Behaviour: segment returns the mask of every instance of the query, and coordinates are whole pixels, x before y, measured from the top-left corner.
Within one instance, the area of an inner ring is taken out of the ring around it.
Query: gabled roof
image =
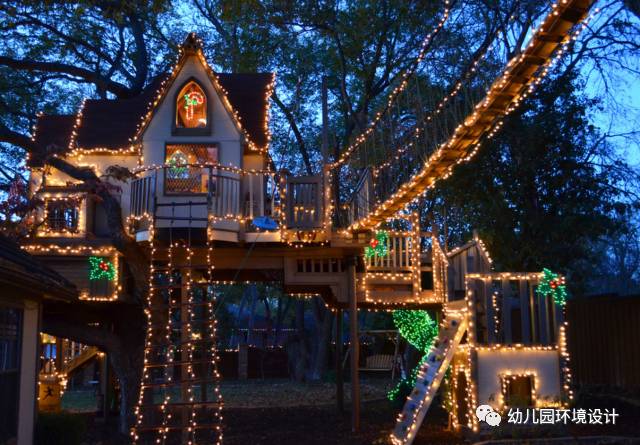
[[[38,299],[43,298],[51,298],[69,301],[79,298],[76,286],[42,263],[38,259],[21,249],[16,243],[0,233],[0,284],[3,289],[3,296],[11,298],[16,297],[20,298],[29,297]]]
[[[45,146],[45,147],[52,144],[61,147],[68,147],[70,137],[74,126],[75,120],[75,115],[46,115],[42,114],[37,117],[36,131],[34,137],[37,144]]]
[[[77,116],[69,115],[39,115],[34,136],[36,143],[45,146],[55,144],[64,148],[107,152],[131,152],[132,142],[140,137],[153,114],[166,95],[176,76],[189,55],[198,55],[205,66],[214,86],[238,127],[251,147],[262,150],[268,147],[270,135],[267,125],[270,94],[273,86],[274,75],[270,73],[230,73],[220,74],[214,73],[206,63],[199,42],[192,33],[182,46],[179,60],[171,73],[156,77],[138,96],[128,99],[86,99]]]

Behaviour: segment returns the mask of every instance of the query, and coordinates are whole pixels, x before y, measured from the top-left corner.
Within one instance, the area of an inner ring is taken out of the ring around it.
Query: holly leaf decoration
[[[388,233],[385,231],[377,231],[375,237],[370,240],[370,245],[365,248],[365,257],[369,259],[375,256],[383,257],[387,255],[388,251],[387,245],[388,237]]]
[[[89,259],[90,270],[89,271],[89,279],[93,281],[93,280],[97,280],[106,279],[112,282],[115,278],[115,268],[113,263],[103,258],[92,256]]]
[[[561,306],[565,306],[568,295],[564,279],[559,274],[555,273],[545,267],[542,272],[543,276],[537,288],[538,293],[543,296],[552,295],[554,302]]]

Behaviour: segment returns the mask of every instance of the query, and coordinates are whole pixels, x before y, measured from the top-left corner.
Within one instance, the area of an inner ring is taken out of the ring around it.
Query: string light
[[[374,226],[387,215],[395,213],[434,187],[437,180],[448,178],[456,165],[470,160],[479,151],[481,135],[485,134],[487,139],[492,138],[502,126],[502,122],[499,118],[481,119],[485,116],[505,116],[514,111],[535,88],[550,71],[550,67],[554,65],[566,51],[570,42],[577,39],[580,33],[587,25],[593,14],[587,19],[571,35],[567,34],[571,29],[564,30],[564,20],[559,17],[567,11],[574,9],[586,16],[590,3],[586,9],[575,6],[576,0],[563,0],[560,4],[556,3],[539,28],[535,31],[529,43],[521,54],[510,60],[502,74],[489,89],[484,99],[477,104],[473,112],[463,122],[457,126],[450,139],[439,146],[424,164],[423,168],[366,216],[352,223],[348,230],[365,230]],[[564,37],[563,42],[549,42],[541,36],[558,32]],[[534,60],[544,60],[541,71],[526,69],[532,65]],[[549,45],[562,46],[553,56],[553,51],[549,52]]]
[[[407,87],[409,78],[413,75],[415,71],[426,55],[433,38],[440,32],[450,15],[450,4],[449,0],[445,0],[443,12],[440,19],[437,24],[427,35],[423,40],[418,54],[411,66],[403,72],[401,77],[402,81],[392,90],[387,98],[386,104],[386,108],[391,107],[395,101],[396,97]],[[374,118],[368,125],[366,129],[360,134],[350,146],[346,147],[338,160],[332,164],[332,168],[336,168],[346,162],[354,151],[365,142],[370,135],[374,132],[384,113],[384,110],[377,112]]]

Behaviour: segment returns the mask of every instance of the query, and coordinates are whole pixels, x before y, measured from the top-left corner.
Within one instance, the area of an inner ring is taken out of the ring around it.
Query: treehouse
[[[495,134],[503,117],[513,110],[540,80],[591,6],[588,0],[567,0],[555,6],[520,54],[511,61],[482,98],[471,79],[481,69],[480,60],[470,63],[465,78],[438,104],[422,104],[419,83],[409,70],[389,97],[389,104],[333,163],[326,162],[318,176],[295,176],[275,170],[269,152],[269,99],[276,81],[273,74],[221,74],[211,70],[197,38],[190,34],[182,45],[172,72],[155,80],[140,96],[127,99],[86,100],[74,116],[39,116],[33,141],[73,166],[93,171],[120,205],[100,199],[88,173],[81,182],[62,163],[30,158],[31,194],[43,203],[32,218],[36,233],[25,247],[78,286],[84,298],[108,302],[118,299],[127,289],[131,271],[111,240],[111,230],[121,225],[148,255],[149,283],[146,311],[148,318],[143,377],[132,439],[136,443],[173,443],[220,442],[220,397],[216,387],[215,286],[231,282],[277,281],[291,297],[319,296],[336,311],[339,330],[344,309],[350,310],[351,336],[358,338],[357,309],[364,308],[391,310],[402,308],[431,309],[442,315],[439,333],[418,371],[415,387],[407,399],[391,438],[394,444],[411,444],[449,366],[453,369],[449,390],[454,426],[476,432],[487,426],[474,415],[478,404],[502,412],[509,407],[565,406],[571,398],[569,365],[565,347],[566,327],[562,319],[564,278],[551,273],[492,273],[490,256],[479,238],[449,252],[440,246],[437,232],[421,229],[418,215],[406,209],[439,180],[450,175],[454,166],[473,157],[483,136]],[[350,350],[354,430],[358,428],[358,342]],[[442,27],[449,14],[446,10],[435,31]],[[335,354],[342,358],[340,341]]]

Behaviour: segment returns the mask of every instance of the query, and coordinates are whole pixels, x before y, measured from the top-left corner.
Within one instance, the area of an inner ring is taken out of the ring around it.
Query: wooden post
[[[343,313],[341,308],[336,308],[336,334],[335,357],[336,365],[335,363],[336,377],[336,393],[337,407],[339,412],[344,412],[344,384],[342,362],[343,351],[342,342],[343,320]]]
[[[101,407],[103,414],[103,419],[107,419],[109,412],[108,396],[109,388],[109,377],[108,372],[109,368],[108,363],[108,356],[104,353],[100,358],[100,390],[102,398],[100,402],[101,402]]]
[[[351,354],[350,358],[351,386],[352,420],[352,432],[358,432],[360,428],[360,399],[359,376],[359,345],[357,299],[356,288],[355,256],[349,256],[347,261],[349,313],[350,329],[350,348]]]

